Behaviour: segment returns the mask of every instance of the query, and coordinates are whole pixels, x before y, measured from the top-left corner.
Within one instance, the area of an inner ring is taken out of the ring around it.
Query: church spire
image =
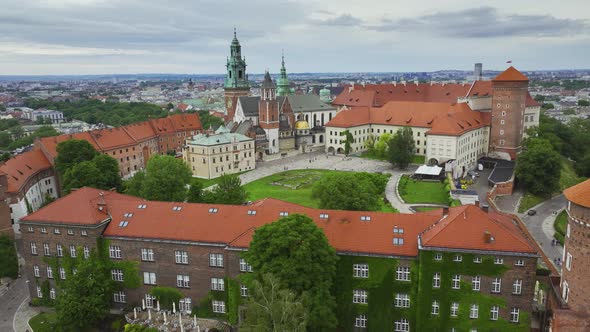
[[[241,46],[237,37],[237,32],[234,26],[234,34],[233,39],[230,46],[230,56],[227,61],[226,67],[227,71],[225,82],[225,88],[238,88],[249,89],[248,78],[246,74],[246,64],[245,59],[241,55]]]
[[[277,81],[277,95],[280,96],[286,96],[290,94],[291,92],[289,85],[290,86],[285,66],[284,55],[284,49],[282,52],[282,59],[281,64],[280,75]]]

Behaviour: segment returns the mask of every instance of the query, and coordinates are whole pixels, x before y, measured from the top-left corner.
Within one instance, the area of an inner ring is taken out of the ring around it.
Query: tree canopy
[[[97,187],[97,181],[101,175],[101,171],[97,167],[92,161],[82,161],[66,171],[63,177],[63,188],[62,188],[65,193],[69,193],[72,189],[84,187],[84,186]],[[104,188],[98,188],[101,189],[106,189]]]
[[[205,199],[203,191],[203,183],[200,179],[196,178],[192,178],[190,182],[190,187],[187,194],[187,202],[192,203],[201,203],[205,201]]]
[[[348,173],[327,174],[314,184],[312,191],[313,197],[320,199],[320,208],[342,210],[371,211],[375,211],[380,209],[380,202],[388,179],[383,175],[378,174],[347,172]]]
[[[415,143],[413,137],[413,130],[409,127],[405,127],[396,132],[393,137],[389,141],[389,159],[392,164],[402,169],[406,169],[412,159],[414,155],[415,147]]]
[[[204,201],[208,203],[227,204],[232,204],[237,205],[242,204],[246,201],[248,194],[242,185],[239,176],[235,174],[223,174],[219,179],[217,185],[211,191],[204,194]]]
[[[560,172],[562,165],[561,158],[558,152],[554,150],[550,142],[544,139],[538,138],[529,138],[526,142],[525,150],[518,156],[515,173],[517,178],[524,184],[527,190],[534,194],[548,196],[555,192],[559,189]]]
[[[16,279],[18,275],[18,265],[15,241],[5,234],[0,234],[0,278],[7,277],[11,278]]]
[[[353,135],[347,130],[344,131],[339,134],[344,137],[343,143],[345,144],[344,151],[345,155],[348,156],[351,151],[351,145],[354,141]]]
[[[332,331],[336,326],[335,309],[336,305],[334,297],[331,292],[336,270],[337,257],[334,249],[329,243],[324,233],[308,216],[293,214],[256,229],[248,251],[243,253],[243,257],[252,265],[254,272],[254,279],[262,282],[263,276],[270,273],[276,277],[280,282],[279,288],[289,290],[302,299],[308,320],[307,329],[314,331]]]
[[[140,196],[148,200],[165,201],[173,201],[182,202],[186,199],[187,186],[192,177],[191,171],[188,165],[181,159],[166,155],[154,155],[148,161],[144,178],[141,185]]]
[[[84,161],[91,161],[98,153],[92,145],[87,140],[66,140],[58,144],[56,149],[58,154],[55,160],[55,168],[63,175],[70,169],[75,166],[75,165]]]

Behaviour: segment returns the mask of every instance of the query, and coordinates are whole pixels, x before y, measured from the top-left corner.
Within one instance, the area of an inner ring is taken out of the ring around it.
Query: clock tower
[[[234,27],[234,37],[230,46],[230,56],[227,60],[226,67],[227,72],[224,84],[225,96],[225,103],[227,120],[232,120],[234,116],[238,97],[243,96],[248,96],[250,93],[250,88],[246,71],[246,60],[241,55],[241,46],[237,38],[236,31]]]

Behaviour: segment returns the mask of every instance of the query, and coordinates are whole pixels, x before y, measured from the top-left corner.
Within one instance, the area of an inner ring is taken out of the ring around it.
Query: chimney
[[[443,216],[447,216],[449,213],[449,207],[443,207]]]
[[[478,199],[476,200],[475,200],[474,204],[476,207],[480,207],[480,203]]]
[[[489,231],[485,231],[484,234],[484,242],[490,244],[488,243],[492,243],[494,241],[494,237],[492,235]]]
[[[487,213],[489,212],[489,205],[487,204],[482,204],[481,207],[482,210]]]
[[[362,83],[363,88],[366,87],[366,83],[364,80]]]
[[[354,83],[350,86],[349,87],[348,91],[349,93],[352,92],[354,89]]]
[[[105,193],[101,192],[99,194],[99,200],[97,204],[98,208],[98,210],[106,214],[108,213],[108,209],[106,203],[104,199],[104,194]]]

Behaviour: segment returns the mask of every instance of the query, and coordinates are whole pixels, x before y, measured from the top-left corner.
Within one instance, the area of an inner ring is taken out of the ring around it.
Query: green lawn
[[[217,184],[220,178],[221,177],[216,177],[218,178],[209,179],[205,179],[199,178],[199,179],[203,184],[203,188],[206,188]],[[236,174],[236,175],[240,175],[250,171],[251,170],[249,170],[237,173]]]
[[[423,206],[419,206],[417,207],[413,207],[413,209],[417,212],[425,212],[435,210],[442,209],[439,207],[435,207]]]
[[[400,180],[398,190],[402,198],[405,202],[410,204],[421,203],[431,203],[448,205],[449,201],[449,192],[445,190],[443,182],[430,182],[411,179],[405,174]]]
[[[52,332],[56,331],[56,327],[53,327],[57,320],[56,313],[41,313],[29,319],[29,324],[34,332]],[[118,315],[108,314],[104,320],[100,322],[97,327],[92,327],[86,330],[88,332],[117,332],[121,331],[125,324],[124,318],[122,315]],[[68,330],[63,332],[69,332]],[[114,322],[118,321],[118,323]]]
[[[347,171],[317,170],[292,170],[271,175],[249,183],[244,186],[249,195],[247,199],[253,201],[270,197],[290,202],[309,207],[319,208],[319,200],[312,197],[312,190],[313,184],[319,180],[324,174],[331,174],[344,173]],[[382,201],[381,211],[386,212],[397,212],[390,205]]]
[[[55,313],[40,313],[29,320],[29,324],[34,332],[53,332],[54,330],[53,325],[57,319]]]
[[[560,190],[563,190],[567,188],[575,185],[587,179],[583,177],[578,177],[573,167],[572,163],[565,158],[562,158],[562,169],[560,175]]]
[[[534,195],[528,192],[527,191],[521,200],[518,209],[518,213],[523,213],[538,204],[546,200],[548,198]]]
[[[554,223],[555,234],[554,236],[563,246],[564,238],[566,233],[567,223],[567,213],[564,209],[557,217]]]
[[[369,151],[365,151],[360,154],[361,159],[362,158],[385,161],[390,161],[385,157],[386,158],[375,156],[374,154],[367,152]],[[413,155],[412,159],[410,163],[413,164],[418,164],[422,165],[425,164],[425,156],[421,155]]]

